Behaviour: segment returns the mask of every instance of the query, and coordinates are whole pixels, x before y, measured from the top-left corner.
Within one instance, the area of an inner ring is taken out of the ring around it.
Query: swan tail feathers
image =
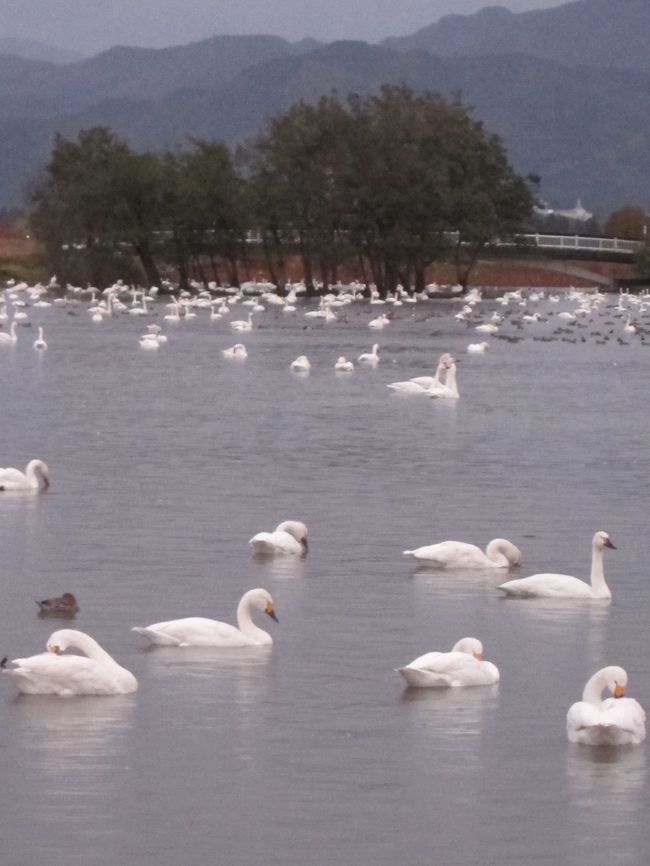
[[[154,645],[171,646],[177,646],[181,645],[181,641],[169,635],[148,627],[136,627],[131,628],[132,631],[142,635],[149,639]]]
[[[406,666],[397,670],[404,678],[410,686],[419,687],[447,687],[451,686],[451,680],[448,675]]]

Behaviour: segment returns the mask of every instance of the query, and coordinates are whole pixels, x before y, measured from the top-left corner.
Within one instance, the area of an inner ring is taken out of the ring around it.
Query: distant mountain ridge
[[[412,36],[372,45],[362,42],[336,42],[325,46],[310,39],[294,44],[275,36],[216,36],[191,45],[157,49],[116,47],[96,56],[62,66],[0,55],[0,116],[4,122],[0,142],[0,206],[20,203],[26,184],[46,162],[55,132],[74,137],[80,129],[95,125],[111,126],[135,147],[160,150],[184,145],[189,137],[216,137],[233,144],[253,135],[267,119],[299,99],[314,100],[325,93],[374,92],[385,82],[405,83],[417,90],[435,90],[447,96],[461,94],[464,103],[473,107],[474,116],[503,137],[516,170],[542,176],[541,194],[557,206],[571,205],[579,196],[588,208],[604,214],[628,201],[650,207],[650,64],[644,55],[635,67],[633,50],[608,62],[603,48],[615,7],[621,33],[626,27],[632,42],[650,44],[650,8],[636,0],[579,0],[553,9],[517,14],[491,7],[471,16],[449,16]],[[569,63],[569,38],[552,45],[551,35],[560,27],[585,30]],[[529,26],[542,15],[538,30]],[[584,61],[596,53],[600,62]]]
[[[39,60],[56,64],[66,64],[83,59],[85,55],[80,52],[75,52],[52,45],[37,41],[11,36],[0,37],[0,55],[6,54],[32,60]]]
[[[464,16],[458,15],[447,16],[407,37],[387,38],[382,44],[395,50],[406,51],[421,49],[440,56],[524,53],[572,66],[583,65],[605,67],[617,67],[650,71],[650,53],[647,48],[650,31],[650,3],[646,0],[575,0],[559,7],[518,13],[496,6],[487,7],[473,15]]]

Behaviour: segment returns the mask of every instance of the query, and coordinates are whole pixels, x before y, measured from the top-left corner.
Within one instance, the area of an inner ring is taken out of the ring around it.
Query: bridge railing
[[[528,245],[549,249],[569,249],[620,253],[626,255],[634,255],[645,245],[640,241],[614,238],[588,237],[576,235],[555,235],[535,233],[520,235],[519,239]],[[496,245],[502,245],[500,241]]]

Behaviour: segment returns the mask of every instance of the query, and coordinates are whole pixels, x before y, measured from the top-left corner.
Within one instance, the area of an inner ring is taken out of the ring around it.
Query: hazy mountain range
[[[502,135],[517,170],[541,175],[541,194],[555,206],[566,207],[580,197],[585,206],[603,215],[626,202],[650,206],[650,5],[646,0],[580,0],[555,8],[515,14],[494,6],[471,16],[449,16],[407,37],[391,38],[376,46],[354,41],[323,45],[311,39],[293,44],[274,36],[217,36],[191,45],[162,49],[114,48],[93,57],[69,62],[60,54],[40,60],[17,56],[19,46],[0,45],[0,113],[4,129],[0,141],[0,206],[21,204],[26,186],[46,161],[56,130],[72,137],[82,128],[100,124],[110,126],[139,148],[162,149],[182,145],[188,136],[221,138],[232,143],[252,135],[268,117],[300,98],[313,99],[327,92],[374,91],[384,82],[405,82],[417,89],[434,89],[446,95],[459,94],[489,129]]]

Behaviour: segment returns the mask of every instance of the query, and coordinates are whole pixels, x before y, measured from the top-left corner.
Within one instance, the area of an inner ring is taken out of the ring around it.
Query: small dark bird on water
[[[61,596],[35,602],[39,605],[39,615],[46,616],[63,616],[72,617],[80,610],[75,597],[72,593],[66,592]]]

